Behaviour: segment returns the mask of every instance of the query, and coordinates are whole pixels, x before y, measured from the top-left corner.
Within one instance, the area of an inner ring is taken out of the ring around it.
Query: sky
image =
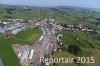
[[[7,4],[16,5],[20,5],[33,6],[47,7],[56,6],[76,6],[83,7],[96,8],[100,8],[100,0],[0,0],[0,4]]]

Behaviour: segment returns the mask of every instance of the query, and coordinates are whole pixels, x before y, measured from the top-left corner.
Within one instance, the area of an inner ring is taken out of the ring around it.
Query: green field
[[[9,40],[5,39],[4,40],[3,34],[0,34],[0,56],[4,64],[4,66],[16,66],[14,65],[18,66],[22,66],[18,63],[20,62],[16,55],[14,51],[13,52],[12,44],[16,43],[21,44],[33,45],[40,36],[42,33],[41,29],[35,28],[34,29],[30,29],[23,32],[21,32],[16,35],[10,36]]]
[[[57,10],[58,9],[48,8],[40,8],[36,7],[38,8],[34,8],[29,11],[27,10],[14,8],[16,10],[12,10],[12,8],[8,8],[10,9],[9,10],[11,9],[11,11],[10,11],[11,13],[7,12],[7,10],[3,8],[0,9],[0,20],[6,20],[10,18],[18,18],[27,20],[28,18],[28,20],[31,19],[38,18],[42,19],[49,18],[54,18],[55,20],[55,22],[60,23],[70,24],[74,24],[87,23],[89,26],[91,24],[92,27],[95,27],[92,25],[96,25],[94,24],[98,21],[95,19],[100,17],[100,13],[98,12],[83,12],[79,11],[81,12],[73,11],[74,10],[70,11],[72,10],[66,11],[60,11],[59,9]],[[100,22],[99,20],[98,23]],[[98,26],[97,29],[99,28]]]
[[[37,18],[45,19],[46,18],[50,18],[54,17],[55,12],[51,10],[49,11],[50,10],[46,11],[38,9],[34,9],[36,10],[28,11],[22,10],[18,10],[12,11],[12,14],[6,13],[8,12],[3,11],[3,13],[0,13],[0,18],[1,20],[5,20],[9,18],[9,17],[13,18],[26,19],[24,20],[28,19],[32,19],[36,17]]]
[[[97,25],[97,30],[100,30],[100,24],[98,27]]]
[[[100,49],[100,41],[95,39],[94,37],[93,39],[93,35],[89,34],[91,35],[89,35],[83,32],[79,31],[74,32],[70,31],[61,31],[60,33],[64,36],[61,38],[63,43],[67,45],[74,45],[82,47],[93,48]],[[78,38],[80,40],[75,40]],[[98,35],[100,36],[99,33]]]
[[[74,58],[72,57],[76,58],[77,56],[84,57],[89,57],[94,56],[95,58],[95,63],[92,64],[88,63],[78,64],[74,62],[72,63],[66,63],[68,64],[64,63],[66,64],[62,63],[58,63],[53,66],[99,66],[100,64],[99,60],[100,62],[100,55],[99,57],[100,53],[100,49],[99,51],[100,47],[100,41],[95,39],[95,38],[92,37],[95,36],[100,36],[100,34],[94,35],[87,35],[86,33],[79,31],[74,32],[70,31],[60,31],[62,32],[58,32],[64,36],[61,38],[61,39],[64,44],[63,48],[61,52],[56,51],[53,56],[53,57],[58,58],[63,58],[61,57],[66,58],[70,57]],[[69,53],[68,49],[68,45],[73,45],[78,46],[82,49],[82,53],[80,53],[77,55],[76,55]],[[76,40],[77,37],[79,40]]]
[[[95,60],[95,63],[82,63],[78,64],[73,61],[73,63],[58,63],[53,66],[99,66],[100,64],[100,55],[99,57],[100,53],[100,50],[93,49],[87,48],[82,48],[83,52],[81,55],[81,56],[76,56],[72,54],[71,54],[67,51],[66,50],[61,52],[55,52],[53,56],[56,58],[63,58],[61,57],[65,58],[72,57],[70,58],[82,57],[82,56],[85,57],[92,57],[93,56]]]
[[[32,29],[26,30],[28,31],[21,32],[14,36],[12,36],[16,39],[28,42],[28,43],[33,45],[33,43],[34,43],[38,40],[42,33],[42,31],[40,29],[34,28],[34,30]]]

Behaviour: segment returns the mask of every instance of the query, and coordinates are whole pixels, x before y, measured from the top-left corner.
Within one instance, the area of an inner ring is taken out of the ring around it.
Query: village
[[[43,19],[39,21],[39,20],[32,22],[34,20],[29,20],[28,23],[32,23],[27,25],[27,23],[24,23],[24,19],[9,19],[8,18],[9,22],[4,22],[0,21],[0,32],[3,33],[7,34],[5,33],[10,34],[16,34],[22,31],[24,31],[29,28],[38,27],[43,23],[41,22],[47,22],[45,21],[49,22],[54,25],[55,28],[59,28],[63,30],[69,30],[67,31],[76,30],[84,31],[91,32],[96,31],[96,30],[89,28],[83,24],[73,25],[69,25],[65,26],[58,24],[57,25],[54,21],[54,19]],[[97,31],[98,33],[100,32],[98,31]]]
[[[45,19],[41,21],[42,20],[37,21],[39,20],[33,22],[32,20],[29,20],[29,24],[23,22],[25,21],[22,19],[9,19],[10,22],[4,22],[0,21],[0,32],[5,34],[6,35],[11,35],[11,34],[15,35],[20,32],[23,31],[33,28],[37,27],[41,29],[43,32],[43,33],[40,38],[36,43],[34,46],[25,45],[15,44],[12,45],[13,49],[20,60],[20,64],[23,66],[29,66],[27,65],[34,66],[32,65],[36,66],[40,66],[41,64],[39,63],[39,59],[40,57],[44,57],[46,53],[47,54],[48,54],[48,52],[51,57],[51,52],[53,51],[57,51],[57,49],[61,47],[63,43],[61,41],[59,38],[60,36],[64,36],[62,35],[54,35],[58,32],[57,31],[65,30],[63,31],[75,31],[79,30],[85,32],[85,31],[89,32],[93,32],[95,30],[91,29],[90,29],[81,24],[77,25],[67,25],[67,27],[65,26],[60,25],[55,23],[54,19]],[[46,65],[49,65],[49,63],[46,63]],[[58,50],[61,51],[61,49]]]

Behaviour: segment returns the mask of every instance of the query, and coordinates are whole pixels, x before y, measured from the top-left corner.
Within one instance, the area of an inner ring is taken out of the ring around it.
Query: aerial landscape
[[[35,0],[37,1],[31,0],[11,0],[3,1],[5,0],[0,0],[0,66],[100,66],[100,3],[99,5],[100,1],[98,0],[92,0],[94,1],[88,0],[81,0],[83,1],[77,0],[78,1],[72,0]]]

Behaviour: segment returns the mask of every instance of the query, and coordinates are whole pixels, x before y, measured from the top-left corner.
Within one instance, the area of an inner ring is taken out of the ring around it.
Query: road
[[[46,27],[42,27],[42,29],[45,33],[44,32],[43,37],[40,42],[39,40],[35,45],[36,46],[32,46],[34,47],[34,52],[33,59],[29,62],[33,63],[32,66],[41,66],[40,62],[40,58],[45,56],[45,54],[47,54],[52,51],[54,47],[57,42],[57,38],[55,34],[54,29],[52,26],[51,28],[49,27],[44,28]],[[47,23],[47,25],[48,25],[48,24]],[[50,25],[51,25],[51,24],[50,23]],[[46,25],[45,24],[45,26],[46,26]]]

